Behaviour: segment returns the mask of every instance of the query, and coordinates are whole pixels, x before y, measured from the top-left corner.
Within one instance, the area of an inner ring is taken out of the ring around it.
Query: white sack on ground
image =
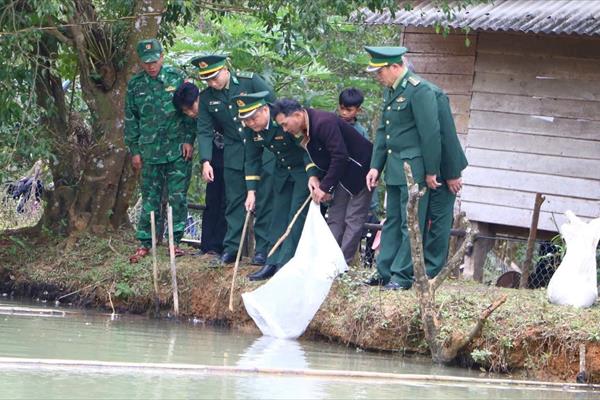
[[[590,307],[596,300],[598,296],[596,264],[596,250],[600,236],[600,217],[586,224],[572,212],[568,210],[565,214],[570,221],[561,225],[560,232],[566,244],[566,253],[561,263],[552,277],[547,288],[548,299],[551,303],[579,307]]]
[[[311,203],[300,240],[294,257],[286,264],[265,284],[251,292],[242,294],[243,302],[248,313],[264,335],[287,339],[300,337],[318,310],[328,293],[334,278],[339,274],[347,270],[347,266],[341,250],[320,212],[320,207],[312,201]]]

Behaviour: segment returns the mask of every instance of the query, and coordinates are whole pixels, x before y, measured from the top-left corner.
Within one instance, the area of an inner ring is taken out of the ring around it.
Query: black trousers
[[[220,254],[223,250],[223,242],[227,227],[225,216],[225,189],[224,178],[223,155],[223,150],[213,145],[213,158],[211,163],[213,168],[214,180],[206,185],[205,202],[206,208],[203,213],[201,229],[201,244],[200,249],[204,252],[213,251]]]

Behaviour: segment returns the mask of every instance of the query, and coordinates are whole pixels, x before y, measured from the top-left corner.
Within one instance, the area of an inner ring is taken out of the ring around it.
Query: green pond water
[[[283,340],[246,334],[236,331],[189,322],[162,321],[133,316],[121,316],[114,318],[106,314],[0,300],[0,357],[15,357],[21,360],[39,359],[171,364],[176,363],[200,365],[297,370],[334,370],[486,377],[478,371],[432,365],[428,359],[361,351],[341,345],[307,340]],[[346,399],[600,399],[600,392],[592,392],[503,387],[493,384],[437,384],[421,382],[401,382],[383,379],[374,380],[322,377],[291,376],[287,374],[270,374],[193,371],[185,371],[162,368],[71,367],[24,365],[0,361],[0,399],[93,399],[97,398],[126,399]],[[66,315],[40,316],[35,310],[66,310]],[[25,316],[14,313],[21,307],[32,309]]]

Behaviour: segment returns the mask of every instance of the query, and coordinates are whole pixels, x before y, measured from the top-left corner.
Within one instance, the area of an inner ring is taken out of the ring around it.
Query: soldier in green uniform
[[[256,202],[256,193],[261,171],[261,160],[265,148],[275,156],[275,169],[273,175],[274,195],[270,198],[273,208],[270,229],[272,245],[284,233],[290,221],[309,195],[307,174],[313,176],[318,174],[317,168],[311,161],[307,152],[297,146],[294,138],[283,131],[273,118],[270,106],[266,103],[270,92],[263,91],[235,97],[238,107],[239,117],[245,125],[245,176],[248,193],[245,204],[247,210],[253,210]],[[267,261],[263,268],[247,277],[253,281],[268,279],[293,257],[302,232],[307,209],[305,209],[296,221],[288,237]]]
[[[387,202],[387,217],[382,231],[381,250],[377,260],[378,276],[367,282],[372,285],[383,284],[385,290],[409,289],[412,285],[413,277],[412,263],[406,215],[408,192],[403,166],[404,161],[409,163],[416,183],[421,186],[425,184],[431,189],[438,188],[437,178],[440,168],[441,148],[440,129],[436,96],[431,84],[409,71],[404,64],[402,58],[407,49],[403,47],[365,47],[371,58],[367,71],[376,73],[376,79],[386,88],[384,98],[381,123],[376,134],[370,171],[366,178],[368,187],[374,188],[385,165],[385,182],[388,195]],[[422,231],[424,227],[429,195],[429,189],[420,201],[418,218]]]
[[[441,139],[441,156],[440,175],[438,179],[439,187],[430,192],[429,204],[427,212],[428,229],[424,230],[424,256],[427,274],[429,278],[435,277],[446,263],[450,235],[453,219],[454,206],[456,195],[462,188],[462,181],[461,174],[468,164],[467,160],[458,138],[449,102],[448,97],[441,89],[436,86],[432,85],[437,100]]]
[[[195,131],[190,119],[177,112],[172,102],[173,95],[176,89],[185,79],[184,73],[177,69],[163,64],[163,52],[161,44],[155,39],[141,40],[136,47],[143,71],[133,76],[128,83],[125,106],[125,124],[124,137],[125,143],[132,157],[132,166],[137,171],[141,169],[141,191],[143,203],[136,236],[142,244],[130,258],[130,262],[135,263],[148,254],[152,242],[150,222],[150,212],[154,211],[158,215],[164,184],[167,188],[169,204],[173,207],[173,226],[175,243],[179,243],[184,233],[187,214],[187,204],[186,197],[191,174],[191,161],[195,136]],[[176,246],[176,256],[184,255],[183,250]]]
[[[203,179],[208,182],[213,181],[213,170],[211,165],[213,132],[218,125],[223,129],[224,143],[224,171],[227,230],[224,241],[224,250],[221,256],[221,262],[225,264],[234,262],[239,245],[245,216],[244,203],[246,196],[246,188],[244,170],[243,128],[238,116],[238,107],[233,98],[237,95],[262,91],[269,91],[268,101],[273,101],[275,96],[272,90],[262,78],[253,73],[233,72],[226,67],[226,55],[205,55],[192,59],[192,64],[198,68],[199,78],[207,83],[209,87],[201,92],[197,122],[200,158],[201,158]],[[253,264],[264,264],[269,245],[270,204],[269,200],[272,189],[272,181],[270,177],[274,167],[274,158],[269,152],[263,159],[263,173],[258,191],[258,203],[256,209],[256,220],[254,230],[256,241],[256,249]]]

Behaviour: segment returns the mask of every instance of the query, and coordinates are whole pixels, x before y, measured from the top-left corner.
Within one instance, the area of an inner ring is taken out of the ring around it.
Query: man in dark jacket
[[[273,107],[273,113],[277,122],[284,130],[295,136],[298,144],[307,151],[312,161],[321,172],[321,179],[315,176],[309,177],[308,186],[314,202],[319,203],[332,200],[328,212],[328,224],[341,249],[348,264],[353,258],[359,245],[363,225],[366,220],[370,204],[371,194],[366,187],[366,178],[371,160],[372,144],[353,127],[335,114],[315,109],[302,107],[296,100],[285,99],[276,102]]]

